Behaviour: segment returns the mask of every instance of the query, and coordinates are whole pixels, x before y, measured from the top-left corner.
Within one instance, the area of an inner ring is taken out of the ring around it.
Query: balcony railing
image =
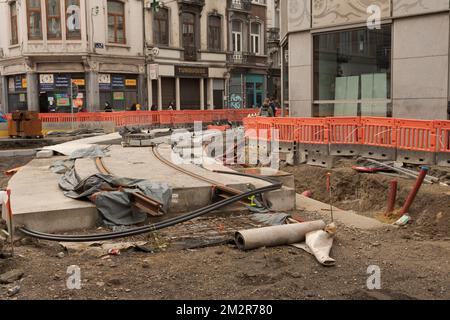
[[[252,65],[256,64],[256,55],[252,53],[244,52],[231,52],[227,54],[227,62],[231,64],[235,64]]]
[[[229,8],[233,10],[244,11],[251,11],[251,0],[229,0]]]

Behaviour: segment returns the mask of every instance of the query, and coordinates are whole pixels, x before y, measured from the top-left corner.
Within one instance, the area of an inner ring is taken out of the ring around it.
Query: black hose
[[[20,228],[19,230],[28,236],[43,240],[67,242],[91,242],[109,240],[133,236],[152,232],[173,226],[177,224],[185,222],[207,214],[251,196],[280,189],[282,184],[269,179],[256,176],[246,175],[246,176],[266,181],[272,183],[271,185],[242,193],[200,209],[194,211],[185,215],[147,226],[116,232],[100,234],[84,235],[58,235],[42,233],[25,228]],[[227,172],[227,174],[244,175],[242,174],[231,172]]]

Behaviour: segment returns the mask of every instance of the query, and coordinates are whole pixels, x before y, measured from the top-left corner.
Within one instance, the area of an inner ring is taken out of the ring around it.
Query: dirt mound
[[[350,168],[357,163],[347,160],[341,162],[338,167],[332,170],[333,204],[338,207],[345,210],[352,210],[366,216],[375,217],[385,212],[387,205],[388,190],[390,181],[397,180],[399,186],[396,207],[401,208],[405,201],[415,182],[414,180],[375,174],[361,174]],[[450,237],[450,188],[436,185],[423,185],[410,211],[413,221],[412,227],[415,232],[423,233],[434,239],[441,239]],[[307,190],[313,191],[313,198],[323,202],[329,203],[329,196],[326,189],[326,174],[331,170],[304,165],[283,168],[283,170],[295,174],[297,192],[301,193]],[[431,173],[439,173],[439,177],[444,177],[449,174],[445,169],[433,168]]]

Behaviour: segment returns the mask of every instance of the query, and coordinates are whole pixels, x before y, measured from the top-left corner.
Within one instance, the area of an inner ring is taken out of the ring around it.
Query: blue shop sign
[[[115,89],[124,89],[125,87],[125,77],[123,76],[112,76],[111,79],[112,88]]]
[[[70,82],[71,78],[70,75],[67,75],[64,74],[60,75],[55,75],[55,87],[58,88],[67,88],[70,86]]]

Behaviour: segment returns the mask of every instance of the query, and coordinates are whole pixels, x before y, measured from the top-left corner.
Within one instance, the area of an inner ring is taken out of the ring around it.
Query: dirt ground
[[[356,172],[352,167],[358,164],[355,160],[347,159],[341,159],[332,171],[332,201],[335,206],[344,210],[352,210],[360,214],[376,218],[387,210],[387,200],[390,181],[398,180],[398,190],[396,208],[401,209],[415,183],[415,179],[409,179],[396,176],[377,174],[364,174]],[[409,227],[414,232],[422,235],[425,239],[444,240],[450,240],[450,187],[445,186],[424,184],[411,208],[409,213],[414,221]],[[292,167],[287,166],[282,169],[294,174],[297,192],[302,193],[308,190],[313,193],[312,198],[329,204],[329,195],[326,188],[326,174],[331,170],[304,165]],[[450,168],[432,167],[429,173],[435,177],[440,178],[442,182],[448,183],[450,179]],[[418,167],[412,169],[419,171]]]
[[[104,258],[86,251],[76,252],[67,252],[57,243],[24,239],[18,242],[14,258],[0,259],[0,275],[11,270],[23,271],[22,279],[10,284],[0,284],[0,299],[258,299],[450,299],[450,234],[446,218],[436,219],[437,211],[442,211],[445,218],[449,215],[450,195],[446,195],[433,187],[426,187],[414,206],[415,224],[403,229],[388,228],[376,231],[362,231],[340,225],[331,255],[338,261],[335,267],[327,268],[320,266],[313,257],[299,249],[291,247],[267,248],[242,253],[232,244],[219,244],[215,246],[202,248],[205,241],[222,243],[231,238],[234,230],[259,226],[247,216],[210,217],[181,225],[154,234],[121,241],[146,241],[145,249],[124,251],[120,256],[108,256]],[[349,191],[355,186],[361,187],[359,192],[342,192],[336,195],[336,205],[348,209],[356,209],[369,215],[382,210],[385,203],[385,185],[391,178],[353,174],[345,165],[335,170],[335,181],[339,190],[347,186]],[[324,170],[303,166],[290,169],[295,173],[299,191],[312,190],[317,200],[325,200],[325,193],[321,193]],[[73,265],[80,266],[82,285],[81,290],[68,290],[66,283],[68,279],[67,268]],[[367,289],[368,267],[374,265],[381,268],[381,290],[371,291]],[[1,171],[25,163],[28,159],[1,159]],[[400,204],[411,184],[411,180],[401,180]],[[308,220],[323,218],[316,213],[298,212],[301,217]],[[9,298],[7,291],[18,285],[21,290]],[[4,187],[6,179],[0,172],[0,178]],[[427,198],[435,192],[433,199]]]

